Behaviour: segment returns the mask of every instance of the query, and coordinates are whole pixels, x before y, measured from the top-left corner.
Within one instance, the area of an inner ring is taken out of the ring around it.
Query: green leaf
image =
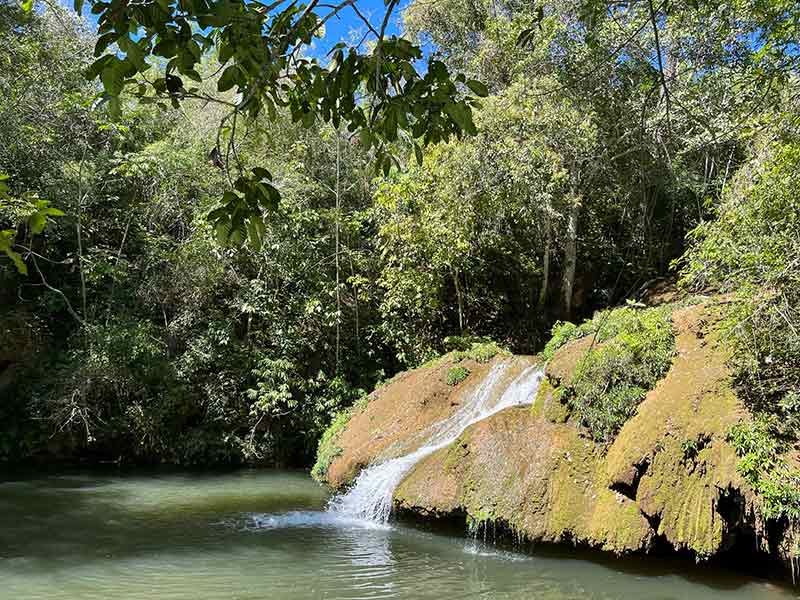
[[[184,72],[182,73],[191,79],[197,82],[202,82],[202,78],[201,76],[196,70],[192,69],[190,69],[183,71]]]
[[[0,232],[0,251],[6,254],[7,257],[11,259],[20,273],[27,275],[27,267],[22,259],[21,255],[13,250],[12,248],[16,235],[16,231],[12,230],[4,230]]]
[[[176,55],[177,51],[177,45],[175,41],[170,39],[164,39],[159,41],[153,49],[153,54],[167,58],[171,58]]]
[[[119,34],[114,31],[104,34],[99,37],[95,45],[94,52],[94,56],[98,57],[114,42],[120,37]]]
[[[229,90],[235,86],[238,83],[239,69],[238,65],[231,65],[225,69],[219,79],[217,86],[219,92],[224,92]]]
[[[109,113],[113,119],[119,119],[122,113],[121,108],[121,101],[119,97],[111,97],[108,102],[108,107]]]
[[[221,245],[225,245],[228,241],[231,231],[231,224],[229,218],[225,218],[218,221],[215,226],[215,231],[217,242]]]
[[[15,265],[18,271],[22,274],[27,275],[28,271],[27,267],[22,258],[20,254],[10,249],[3,250],[6,255],[10,258]]]
[[[21,5],[22,10],[27,13],[31,12],[33,8],[33,0],[22,0]]]
[[[423,155],[421,147],[416,143],[414,143],[414,149],[416,161],[419,166],[423,166]]]
[[[468,80],[466,83],[467,87],[476,95],[483,98],[487,97],[489,95],[489,91],[486,85],[480,81],[474,80]]]
[[[121,50],[125,52],[127,58],[136,68],[140,72],[145,70],[149,67],[145,61],[145,53],[139,45],[133,41],[127,36],[123,36],[118,40],[118,44]]]
[[[42,211],[38,211],[30,216],[28,220],[28,225],[31,231],[35,236],[43,232],[46,225],[46,215],[41,212]]]
[[[121,62],[116,62],[103,69],[100,75],[105,91],[111,96],[116,97],[120,95],[124,86],[124,81],[123,70],[121,67]]]
[[[259,218],[254,216],[249,219],[247,225],[248,232],[248,236],[251,246],[256,250],[260,250],[262,243],[261,232],[259,229],[257,224],[260,220]]]
[[[444,107],[446,113],[461,130],[470,133],[474,133],[475,127],[472,121],[471,115],[467,108],[463,103],[459,102],[460,103],[447,103]]]
[[[264,180],[271,181],[272,177],[271,173],[266,169],[261,167],[256,167],[251,170],[258,179]]]
[[[90,80],[96,78],[108,64],[113,62],[118,59],[112,55],[105,55],[97,60],[91,65],[87,69],[85,73],[85,77]]]

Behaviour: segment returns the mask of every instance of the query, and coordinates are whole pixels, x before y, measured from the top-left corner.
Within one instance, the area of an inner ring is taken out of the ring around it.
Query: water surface
[[[445,535],[394,523],[384,526],[325,513],[326,492],[301,472],[240,471],[232,473],[59,474],[8,478],[0,484],[0,599],[111,599],[209,600],[214,599],[442,599],[555,600],[580,599],[779,599],[796,597],[789,590],[764,581],[679,563],[667,565],[628,560],[589,560],[569,554],[533,554],[501,549],[457,535]]]

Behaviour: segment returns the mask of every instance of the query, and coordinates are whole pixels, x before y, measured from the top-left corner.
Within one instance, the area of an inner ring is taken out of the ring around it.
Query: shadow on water
[[[517,553],[539,560],[557,563],[570,562],[587,562],[612,572],[640,578],[653,579],[675,577],[695,585],[719,592],[731,592],[741,590],[756,581],[766,584],[789,595],[800,597],[800,590],[788,581],[784,572],[777,569],[764,567],[763,562],[753,565],[733,560],[699,563],[688,553],[675,553],[666,548],[659,548],[652,555],[634,554],[619,555],[586,546],[577,546],[567,541],[558,543],[548,542],[537,543],[517,540],[507,527],[490,525],[470,534],[467,530],[465,513],[431,519],[421,519],[417,516],[405,514],[400,516],[399,522],[413,530],[449,537],[460,536],[492,549],[503,552]]]
[[[608,554],[565,546],[517,544],[503,531],[480,533],[476,542],[465,536],[464,515],[443,523],[403,519],[389,529],[349,528],[330,523],[322,511],[328,495],[302,472],[235,471],[231,472],[191,472],[160,469],[156,470],[0,474],[0,579],[13,574],[18,584],[36,584],[47,590],[54,572],[60,573],[57,585],[76,581],[76,572],[110,578],[110,573],[122,573],[135,583],[151,577],[167,577],[182,572],[179,598],[189,597],[185,586],[202,578],[206,585],[249,585],[258,590],[284,586],[276,598],[321,597],[319,589],[328,590],[330,598],[364,597],[367,584],[376,593],[387,591],[379,586],[395,586],[400,598],[465,597],[434,594],[434,590],[457,592],[504,588],[515,593],[496,598],[620,598],[647,591],[647,598],[683,598],[687,592],[706,598],[726,596],[748,597],[754,578],[676,558],[613,557]],[[404,594],[421,586],[430,588],[429,593]],[[301,590],[314,587],[318,593],[303,597]],[[286,591],[303,585],[297,595]],[[493,598],[475,593],[470,598]],[[202,597],[221,597],[215,592]]]

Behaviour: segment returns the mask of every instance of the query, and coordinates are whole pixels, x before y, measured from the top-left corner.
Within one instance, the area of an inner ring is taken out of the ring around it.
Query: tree
[[[311,127],[317,119],[344,128],[368,150],[375,148],[377,166],[385,172],[398,162],[391,145],[401,138],[411,145],[435,143],[475,131],[471,113],[478,97],[487,95],[484,85],[460,75],[453,77],[443,62],[431,58],[423,70],[417,64],[424,58],[421,48],[400,37],[386,34],[399,0],[388,1],[380,24],[373,24],[351,0],[331,5],[312,0],[308,4],[276,2],[270,5],[242,0],[203,0],[130,3],[125,0],[89,0],[90,11],[97,16],[99,37],[94,52],[97,59],[87,70],[87,76],[102,81],[104,98],[113,114],[120,115],[124,90],[131,89],[142,103],[169,101],[177,108],[187,99],[217,102],[230,108],[220,122],[220,134],[210,156],[226,169],[230,159],[236,162],[235,133],[240,117],[254,118],[264,110],[274,119],[280,109],[286,109],[295,121]],[[238,163],[238,173],[229,177],[230,187],[211,216],[219,235],[238,243],[247,237],[255,244],[261,230],[261,208],[273,208],[280,195],[269,172],[259,166],[245,174]],[[366,33],[358,44],[335,43],[324,63],[309,53],[313,39],[323,37],[325,23],[348,9],[364,24]],[[212,50],[219,64],[217,89],[221,96],[202,90],[204,60]],[[230,131],[227,149],[219,147],[226,132]],[[76,12],[83,11],[84,0],[75,0]],[[32,10],[33,2],[24,2],[23,9]]]

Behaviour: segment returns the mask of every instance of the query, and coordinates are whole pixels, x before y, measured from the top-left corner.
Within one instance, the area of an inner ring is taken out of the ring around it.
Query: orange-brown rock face
[[[424,431],[431,425],[452,415],[470,392],[479,384],[499,358],[483,364],[467,359],[461,363],[471,371],[468,377],[456,386],[447,385],[447,373],[453,365],[451,360],[442,360],[433,365],[401,374],[372,394],[365,409],[355,413],[336,442],[344,451],[331,465],[327,473],[327,481],[333,488],[338,488],[350,482],[365,465],[414,451],[424,442]],[[516,357],[514,366],[505,374],[509,381],[525,367],[531,365],[531,360],[524,357]]]
[[[702,557],[715,555],[732,545],[741,531],[760,536],[755,498],[736,470],[737,457],[726,439],[729,428],[747,412],[732,390],[724,346],[712,335],[716,309],[709,303],[675,310],[672,320],[676,336],[676,355],[670,371],[646,397],[609,447],[594,443],[571,417],[568,407],[560,402],[559,384],[569,379],[582,352],[589,351],[591,343],[580,339],[557,351],[548,368],[548,375],[532,407],[508,409],[469,427],[454,443],[422,459],[394,490],[395,507],[425,515],[465,514],[471,522],[496,522],[531,540],[578,542],[620,553],[649,550],[657,538]],[[335,487],[345,486],[363,466],[412,451],[424,442],[422,431],[431,424],[449,415],[492,366],[470,363],[471,375],[454,389],[444,383],[451,364],[446,359],[434,367],[406,373],[375,394],[365,411],[355,415],[338,440],[343,452],[331,465],[328,478]]]

